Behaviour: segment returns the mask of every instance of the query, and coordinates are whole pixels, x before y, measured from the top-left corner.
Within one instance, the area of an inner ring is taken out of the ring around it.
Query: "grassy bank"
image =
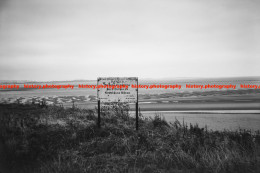
[[[233,132],[227,131],[222,132],[212,131],[193,125],[186,125],[185,123],[177,121],[169,124],[160,115],[156,115],[153,119],[145,118],[140,115],[140,128],[138,132],[135,131],[135,119],[129,116],[129,107],[121,105],[119,106],[114,105],[110,110],[103,110],[102,119],[102,129],[96,128],[96,111],[73,108],[67,109],[55,106],[50,106],[7,104],[2,104],[0,107],[0,159],[3,172],[25,173],[35,172],[39,173],[102,172],[260,172],[260,134],[242,130]]]

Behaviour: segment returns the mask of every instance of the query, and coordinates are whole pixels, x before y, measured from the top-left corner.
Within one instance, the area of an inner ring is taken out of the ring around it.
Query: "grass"
[[[101,118],[101,129],[97,128],[96,123],[97,119],[96,114],[96,110],[91,110],[79,109],[75,106],[68,109],[56,106],[9,104],[0,104],[0,159],[2,162],[2,168],[5,172],[16,173],[61,173],[106,172],[176,172],[260,172],[260,133],[243,130],[233,131],[210,131],[192,124],[188,125],[183,122],[176,121],[172,123],[166,122],[161,114],[157,114],[152,118],[143,117],[140,113],[139,131],[135,131],[135,119],[129,115],[129,107],[126,105],[113,105],[103,108]]]

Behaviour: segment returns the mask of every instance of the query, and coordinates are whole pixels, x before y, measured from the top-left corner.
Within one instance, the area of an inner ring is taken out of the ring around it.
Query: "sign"
[[[136,77],[101,77],[97,79],[97,98],[101,103],[118,102],[137,103],[138,101],[138,89],[136,88],[132,88],[132,85],[138,85],[138,78]]]

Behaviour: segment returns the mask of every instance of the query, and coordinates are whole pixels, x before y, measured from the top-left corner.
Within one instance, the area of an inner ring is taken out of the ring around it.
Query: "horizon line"
[[[224,78],[222,79],[235,78],[260,78],[260,76],[231,76],[227,77],[173,77],[157,78],[140,78],[138,77],[139,80],[174,80],[191,79],[217,79]],[[55,82],[72,81],[95,81],[98,79],[83,79],[61,80],[35,80],[19,79],[0,79],[0,82],[5,81],[20,81],[37,82]]]

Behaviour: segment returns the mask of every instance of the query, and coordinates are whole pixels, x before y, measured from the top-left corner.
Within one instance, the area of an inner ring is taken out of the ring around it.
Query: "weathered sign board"
[[[134,85],[138,86],[138,78],[136,77],[99,77],[97,80],[97,90],[98,110],[98,120],[97,124],[99,128],[101,127],[100,104],[103,103],[123,102],[126,103],[136,103],[136,130],[138,130],[138,88],[133,88],[132,85]]]
[[[136,77],[101,77],[97,79],[97,88],[98,86],[97,92],[97,96],[98,100],[102,103],[119,102],[136,103],[138,98],[138,89],[134,88],[132,88],[132,85],[138,85],[138,78]]]

